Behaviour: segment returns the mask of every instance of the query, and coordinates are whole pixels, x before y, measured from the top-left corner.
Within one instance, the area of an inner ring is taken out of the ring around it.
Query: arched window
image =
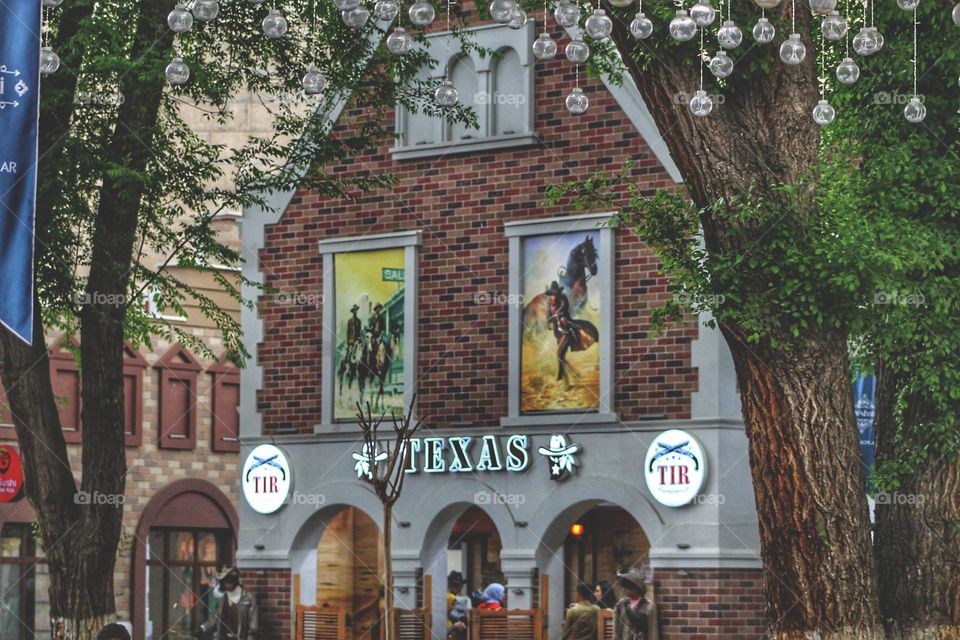
[[[485,100],[477,100],[479,88],[478,76],[472,59],[468,56],[460,56],[452,61],[450,67],[450,78],[457,89],[461,103],[479,113],[484,108]],[[463,123],[454,123],[447,126],[447,140],[454,143],[463,140],[479,138],[482,134],[478,130]]]
[[[402,144],[407,147],[414,147],[439,144],[443,141],[440,138],[441,129],[439,120],[425,113],[420,108],[415,112],[405,109],[401,110],[401,118],[404,122],[401,134],[403,136]],[[417,81],[430,82],[430,69],[423,68],[417,75]]]
[[[501,58],[495,63],[493,78],[493,129],[492,134],[498,136],[523,133],[528,130],[527,121],[528,100],[532,99],[528,90],[527,72],[523,67],[516,51],[511,48],[500,51]]]

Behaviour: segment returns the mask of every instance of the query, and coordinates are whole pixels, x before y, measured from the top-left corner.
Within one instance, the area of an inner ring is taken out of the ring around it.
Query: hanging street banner
[[[876,409],[876,378],[872,375],[857,374],[853,387],[854,405],[860,440],[861,457],[865,475],[869,483],[870,476],[875,460],[876,437],[874,424]]]
[[[32,343],[33,311],[33,271],[39,111],[39,71],[41,20],[41,0],[6,0],[0,3],[0,275],[0,322],[27,343]]]

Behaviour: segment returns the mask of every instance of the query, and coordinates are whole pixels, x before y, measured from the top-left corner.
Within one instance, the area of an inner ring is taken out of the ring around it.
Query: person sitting
[[[447,626],[448,630],[447,637],[451,640],[465,640],[467,633],[467,618],[470,607],[470,599],[460,594],[462,588],[465,583],[463,575],[458,571],[451,571],[447,580],[448,585],[447,594]]]
[[[499,583],[492,583],[487,586],[482,595],[483,601],[477,607],[478,610],[498,611],[502,609],[505,602],[505,587]]]
[[[576,588],[577,601],[568,608],[565,617],[562,636],[562,640],[597,640],[598,632],[599,607],[593,603],[593,589],[588,585],[579,581]]]

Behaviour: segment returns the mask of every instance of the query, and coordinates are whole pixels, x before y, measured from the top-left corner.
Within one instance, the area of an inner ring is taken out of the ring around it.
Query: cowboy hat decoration
[[[565,434],[552,434],[549,447],[538,447],[538,453],[549,458],[551,463],[550,474],[551,479],[558,480],[565,479],[574,472],[574,467],[578,464],[574,456],[581,451],[580,444],[568,443]]]
[[[557,281],[552,281],[549,287],[545,290],[545,294],[550,295],[558,295],[563,293],[564,288],[559,285]]]

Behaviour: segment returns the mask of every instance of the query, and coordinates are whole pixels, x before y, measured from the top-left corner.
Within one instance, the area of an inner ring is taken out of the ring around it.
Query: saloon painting
[[[599,271],[600,233],[595,231],[525,237],[522,246],[522,291],[524,303],[521,346],[520,407],[522,414],[598,410],[600,395],[600,337],[598,329],[601,320]]]
[[[334,421],[355,421],[358,401],[366,409],[368,402],[374,413],[403,412],[403,355],[402,351],[404,323],[404,249],[388,249],[339,253],[334,257],[336,350],[334,364]]]

